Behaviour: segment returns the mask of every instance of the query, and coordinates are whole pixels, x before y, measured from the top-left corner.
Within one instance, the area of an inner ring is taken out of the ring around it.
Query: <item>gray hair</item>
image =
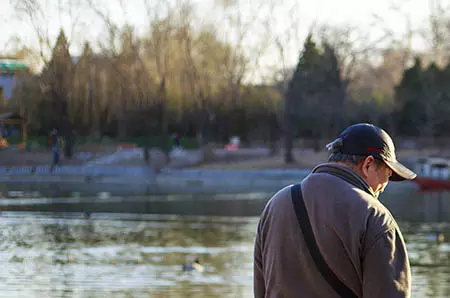
[[[347,154],[336,152],[329,154],[328,161],[331,162],[340,162],[349,163],[353,165],[357,165],[364,160],[367,156],[363,155],[355,155]]]
[[[341,162],[348,163],[355,166],[365,160],[365,158],[369,155],[356,155],[346,154],[338,152],[334,152],[329,155],[328,161],[331,162]],[[378,159],[375,158],[376,164],[379,166],[384,163],[382,160]]]

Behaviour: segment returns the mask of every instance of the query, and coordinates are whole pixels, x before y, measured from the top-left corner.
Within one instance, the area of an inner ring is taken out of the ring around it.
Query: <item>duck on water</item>
[[[187,263],[182,266],[182,270],[185,271],[195,271],[202,272],[204,271],[204,267],[201,265],[198,257],[196,257],[193,263]]]

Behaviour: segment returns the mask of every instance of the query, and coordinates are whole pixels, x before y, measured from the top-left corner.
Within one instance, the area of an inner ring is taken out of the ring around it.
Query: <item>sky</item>
[[[268,17],[272,19],[271,28],[277,32],[286,50],[286,63],[291,64],[295,63],[303,40],[313,24],[342,25],[351,25],[375,38],[381,34],[383,27],[391,29],[400,36],[406,32],[406,20],[405,16],[409,16],[413,28],[421,30],[426,28],[430,11],[430,3],[437,0],[300,0],[273,0],[276,4],[273,8],[267,4],[269,0],[240,0],[240,11],[244,17],[255,15],[255,11],[261,19]],[[104,24],[89,7],[79,10],[74,9],[72,14],[67,11],[62,14],[57,13],[57,6],[62,0],[39,0],[45,8],[45,16],[40,17],[39,24],[45,24],[49,29],[49,35],[53,45],[61,26],[65,31],[71,43],[71,55],[79,55],[85,40],[91,41],[95,50],[96,40],[104,38]],[[14,44],[10,41],[15,37],[19,37],[22,42],[37,49],[38,43],[32,25],[26,16],[17,16],[12,3],[18,0],[0,0],[0,52],[11,48]],[[142,5],[143,0],[93,0],[96,6],[108,13],[117,24],[132,23],[139,32],[144,33],[148,19]],[[193,0],[199,21],[215,23],[223,14],[217,3],[221,0]],[[247,35],[246,41],[249,45],[260,43],[262,39],[270,42],[261,28],[255,27],[251,33]],[[297,38],[294,42],[282,35],[292,23],[294,19],[297,20]],[[276,62],[273,57],[277,55],[274,47],[271,43],[263,58],[268,64]],[[427,44],[420,38],[415,38],[412,46],[419,50],[426,48]],[[401,4],[402,13],[392,10],[392,4]],[[375,14],[381,16],[382,20],[377,22],[377,26],[373,25]],[[264,4],[262,10],[256,10],[256,2]],[[444,6],[450,4],[450,0],[440,0]],[[76,30],[72,28],[75,18],[77,23]],[[71,0],[72,3],[81,2],[88,0]],[[232,38],[224,30],[223,35]],[[249,49],[251,55],[251,45]]]

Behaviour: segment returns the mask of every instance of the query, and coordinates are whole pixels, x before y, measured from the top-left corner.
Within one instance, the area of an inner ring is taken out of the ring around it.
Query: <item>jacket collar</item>
[[[317,166],[313,169],[312,173],[326,173],[337,177],[343,180],[364,191],[369,194],[373,197],[376,198],[376,197],[371,188],[364,178],[360,175],[350,168],[343,165],[332,163],[324,163],[326,164],[321,164]]]

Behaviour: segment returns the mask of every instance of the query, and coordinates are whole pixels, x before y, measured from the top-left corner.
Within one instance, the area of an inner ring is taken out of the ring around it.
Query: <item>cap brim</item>
[[[395,161],[384,160],[385,163],[390,167],[393,172],[392,176],[390,178],[391,181],[395,181],[412,180],[418,176],[414,172],[395,160]]]

